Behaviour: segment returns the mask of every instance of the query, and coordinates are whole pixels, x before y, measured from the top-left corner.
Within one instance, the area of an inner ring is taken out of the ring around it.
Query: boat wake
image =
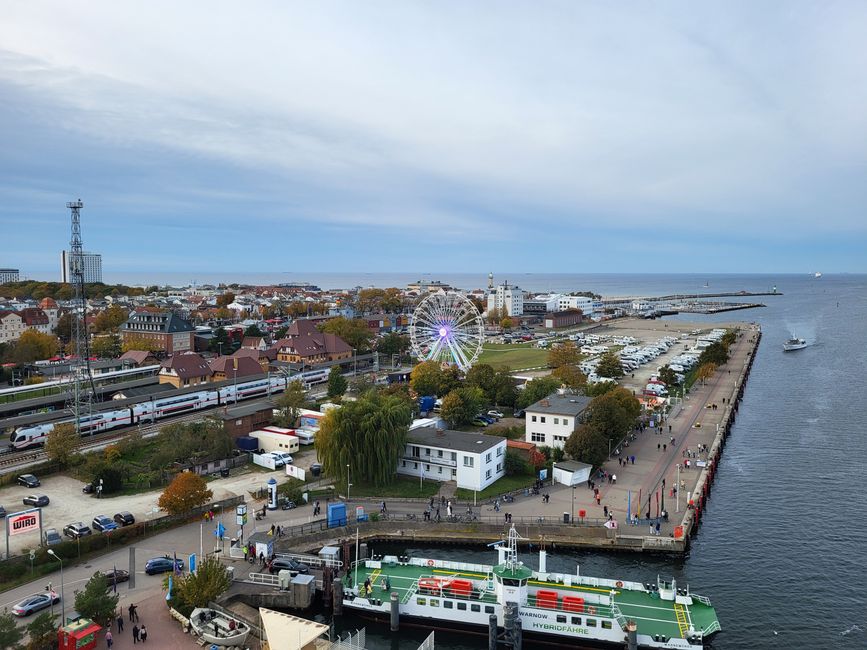
[[[847,629],[841,632],[841,636],[846,636],[852,633],[862,632],[865,630],[859,625],[856,624],[851,626]]]

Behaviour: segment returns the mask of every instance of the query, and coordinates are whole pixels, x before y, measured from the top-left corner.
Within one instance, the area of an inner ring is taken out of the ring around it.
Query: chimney
[[[541,406],[548,407],[550,406],[550,403],[548,399],[544,399],[542,400],[541,401]]]

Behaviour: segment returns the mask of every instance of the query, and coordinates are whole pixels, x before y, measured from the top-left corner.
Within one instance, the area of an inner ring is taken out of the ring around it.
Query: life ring
[[[622,588],[623,586],[623,582],[621,581],[617,581],[615,586],[618,588]]]
[[[430,559],[427,561],[427,565],[430,567],[433,567],[435,564],[434,560]]]
[[[596,608],[592,606],[588,606],[587,609],[587,613],[591,615],[595,615],[596,613]]]

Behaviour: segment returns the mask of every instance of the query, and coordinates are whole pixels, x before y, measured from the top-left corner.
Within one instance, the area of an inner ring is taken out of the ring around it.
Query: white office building
[[[583,296],[559,295],[557,303],[557,311],[565,311],[569,309],[580,309],[585,317],[591,318],[594,313],[594,301],[590,298]]]
[[[84,281],[86,283],[102,283],[102,273],[101,254],[83,252],[82,258]],[[73,279],[71,269],[71,252],[65,250],[61,252],[61,282],[67,283],[71,283]]]
[[[11,282],[19,282],[19,270],[10,268],[0,268],[0,284]]]
[[[398,462],[397,473],[427,479],[442,481],[456,481],[457,487],[481,491],[505,475],[506,438],[478,433],[437,429],[433,427],[423,427],[408,431],[405,452]]]
[[[495,287],[488,295],[488,301],[487,305],[488,311],[505,308],[509,316],[519,316],[523,314],[523,292],[519,287],[511,286],[505,281],[504,283]]]
[[[563,448],[566,441],[580,423],[582,414],[591,401],[587,396],[554,394],[547,397],[526,408],[525,433],[525,440],[540,446],[556,447]]]

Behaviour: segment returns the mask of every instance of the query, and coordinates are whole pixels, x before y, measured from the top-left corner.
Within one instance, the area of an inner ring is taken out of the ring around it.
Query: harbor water
[[[670,576],[712,599],[724,629],[711,644],[717,649],[867,648],[867,571],[864,566],[867,519],[862,509],[867,490],[867,436],[864,431],[867,360],[867,276],[740,276],[648,276],[598,276],[570,289],[588,289],[611,295],[738,291],[763,291],[774,285],[785,295],[764,297],[767,308],[709,316],[685,315],[682,320],[709,322],[756,321],[762,325],[763,337],[733,432],[726,447],[701,527],[688,555],[682,559],[549,549],[548,570],[635,580],[654,581],[657,575]],[[403,627],[395,639],[383,626],[344,616],[342,628],[366,627],[369,649],[416,648],[427,633]],[[413,554],[453,560],[494,563],[496,554],[488,548],[382,548],[377,553],[409,550]],[[438,647],[468,650],[486,648],[486,638],[437,632]],[[783,353],[781,344],[793,334],[808,341],[807,349]],[[525,553],[522,558],[529,566],[537,566],[537,554]],[[575,281],[561,275],[556,283]]]

